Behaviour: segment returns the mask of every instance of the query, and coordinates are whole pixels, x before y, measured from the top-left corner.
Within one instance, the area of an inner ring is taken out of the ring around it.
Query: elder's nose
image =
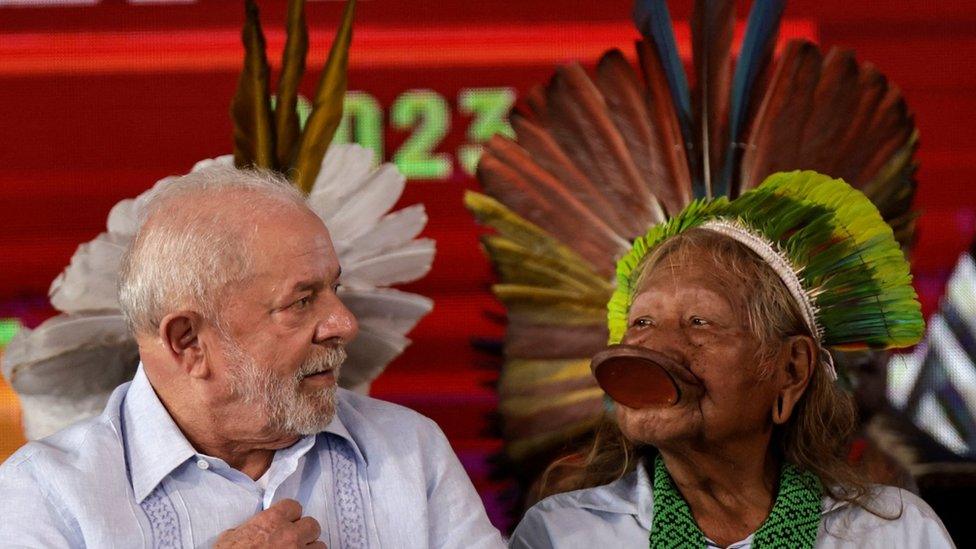
[[[632,327],[628,329],[621,341],[622,344],[640,346],[660,353],[679,364],[687,364],[687,350],[690,343],[686,335],[680,326],[667,323],[661,323],[655,325],[639,327]]]

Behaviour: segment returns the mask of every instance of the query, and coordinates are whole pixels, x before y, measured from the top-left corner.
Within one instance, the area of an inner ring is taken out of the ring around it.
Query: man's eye
[[[342,284],[338,283],[336,283],[332,285],[332,289],[333,293],[337,293],[342,286]]]
[[[293,303],[293,307],[300,310],[306,309],[310,305],[312,300],[312,296],[306,296]]]
[[[694,316],[689,319],[692,326],[707,326],[711,324],[709,321],[700,317]]]

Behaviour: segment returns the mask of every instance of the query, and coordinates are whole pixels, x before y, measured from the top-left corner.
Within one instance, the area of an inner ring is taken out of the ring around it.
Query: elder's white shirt
[[[653,514],[652,482],[642,462],[635,471],[612,483],[603,486],[554,495],[533,506],[526,514],[512,536],[510,547],[514,549],[576,548],[644,548],[648,546]],[[912,493],[893,487],[875,486],[874,509],[888,516],[901,515],[898,519],[887,520],[874,515],[860,507],[824,497],[822,518],[815,547],[821,549],[917,548],[932,549],[955,547],[940,519],[926,503]],[[730,545],[729,549],[747,549],[751,547],[752,535],[741,541]],[[718,547],[709,541],[708,547]]]

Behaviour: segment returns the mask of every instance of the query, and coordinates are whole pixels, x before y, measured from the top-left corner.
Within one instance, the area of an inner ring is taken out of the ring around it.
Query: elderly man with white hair
[[[0,469],[0,546],[55,547],[410,547],[501,547],[504,542],[486,517],[483,505],[440,429],[430,420],[407,409],[336,388],[347,343],[357,335],[357,321],[336,296],[340,267],[327,229],[290,184],[270,172],[216,167],[179,178],[155,191],[147,204],[145,221],[124,258],[120,279],[120,302],[138,342],[141,363],[133,381],[116,389],[102,415],[20,448]]]

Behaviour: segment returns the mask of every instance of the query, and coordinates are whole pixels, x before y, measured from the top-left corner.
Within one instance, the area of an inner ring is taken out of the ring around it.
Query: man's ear
[[[160,323],[158,334],[166,351],[184,372],[194,377],[206,377],[209,373],[209,365],[199,338],[199,333],[203,323],[202,317],[194,311],[179,311],[166,315]]]
[[[783,424],[787,422],[807,387],[811,378],[813,371],[817,366],[818,347],[810,336],[791,336],[786,342],[787,362],[777,377],[781,380],[777,399],[773,406],[772,415],[774,424]]]

